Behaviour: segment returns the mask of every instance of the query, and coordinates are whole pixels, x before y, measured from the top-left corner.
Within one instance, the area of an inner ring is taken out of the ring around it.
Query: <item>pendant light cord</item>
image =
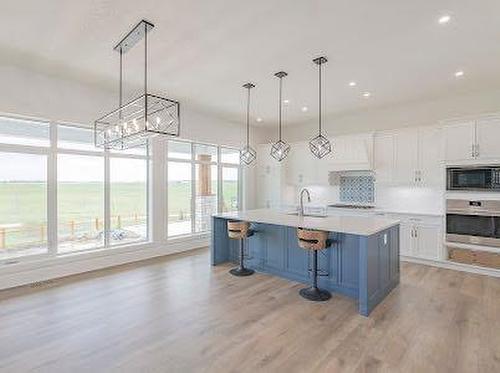
[[[148,76],[147,72],[148,66],[148,48],[147,50],[148,44],[148,27],[146,23],[144,26],[144,35],[145,39],[144,44],[144,92],[145,106],[144,111],[145,119],[144,117],[146,129],[148,126],[147,127],[148,108],[148,99],[147,92]]]
[[[119,119],[123,118],[122,117],[122,113],[121,108],[122,110],[123,96],[123,51],[121,47],[120,46],[119,56],[120,54],[119,67],[120,71],[119,76],[119,109],[120,107],[119,115]]]
[[[281,142],[282,136],[282,77],[280,77],[279,92],[279,139]]]
[[[322,95],[322,63],[319,63],[319,108],[319,135],[323,134],[322,133],[322,99],[321,101]]]
[[[249,144],[249,119],[250,101],[250,88],[251,90],[250,86],[248,89],[247,96],[247,113],[246,117],[247,131],[246,138],[247,136],[247,142],[246,144],[248,148]]]

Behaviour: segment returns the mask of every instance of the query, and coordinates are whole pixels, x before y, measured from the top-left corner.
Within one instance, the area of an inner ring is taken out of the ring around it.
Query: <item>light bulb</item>
[[[156,123],[159,125],[161,123],[161,119],[158,115],[156,118]]]
[[[116,133],[119,133],[120,131],[120,126],[118,125],[117,124],[114,128]]]

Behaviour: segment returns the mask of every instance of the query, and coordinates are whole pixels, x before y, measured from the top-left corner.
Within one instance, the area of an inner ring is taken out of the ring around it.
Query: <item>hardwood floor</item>
[[[402,282],[368,318],[358,315],[355,301],[336,294],[328,303],[312,303],[304,300],[297,294],[302,285],[262,274],[237,279],[227,273],[229,266],[210,267],[206,249],[194,252],[71,277],[36,287],[27,287],[0,292],[0,372],[7,372],[249,372],[262,371],[285,372],[372,372],[500,372],[500,279],[412,264],[402,263]]]

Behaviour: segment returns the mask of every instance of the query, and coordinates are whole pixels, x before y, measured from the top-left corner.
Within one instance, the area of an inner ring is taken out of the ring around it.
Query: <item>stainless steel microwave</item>
[[[496,191],[500,192],[500,166],[478,166],[474,167],[451,167],[447,168],[447,190],[472,191]]]

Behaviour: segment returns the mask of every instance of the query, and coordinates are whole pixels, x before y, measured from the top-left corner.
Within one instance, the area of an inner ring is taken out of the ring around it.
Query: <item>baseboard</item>
[[[109,249],[98,252],[47,258],[42,260],[15,264],[0,268],[0,290],[11,288],[43,281],[45,281],[77,274],[116,266],[152,258],[169,255],[204,247],[209,245],[209,241],[207,237],[197,237],[197,238],[178,240],[170,242],[157,246],[150,244],[146,244],[130,247]]]
[[[475,266],[448,261],[440,260],[435,260],[401,256],[401,260],[407,262],[420,264],[460,271],[490,276],[495,277],[500,277],[500,270],[493,269]]]

